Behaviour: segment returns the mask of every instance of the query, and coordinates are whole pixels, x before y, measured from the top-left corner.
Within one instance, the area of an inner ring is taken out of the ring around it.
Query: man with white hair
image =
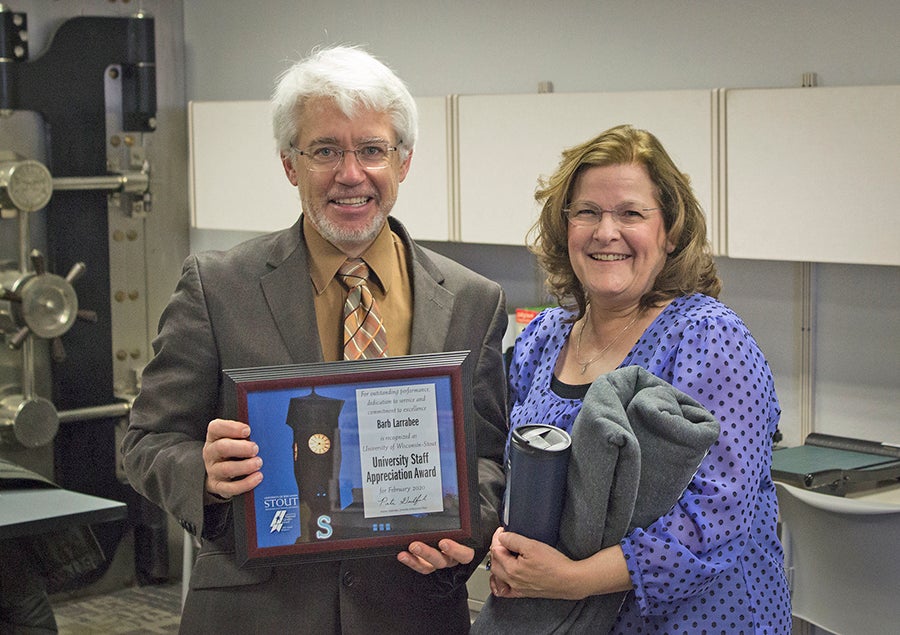
[[[417,130],[416,106],[403,82],[380,61],[354,47],[335,47],[318,51],[282,74],[273,96],[275,138],[286,176],[299,191],[303,213],[291,228],[247,241],[228,251],[193,255],[185,261],[182,278],[161,318],[154,359],[146,366],[124,443],[126,472],[134,488],[177,518],[190,533],[202,538],[181,622],[182,632],[465,633],[470,628],[465,581],[486,552],[491,532],[499,524],[497,512],[504,482],[501,464],[506,433],[506,393],[501,341],[506,325],[505,298],[499,285],[413,242],[401,223],[388,216],[412,161]],[[364,269],[380,317],[372,345],[389,356],[462,350],[471,351],[481,519],[484,542],[477,550],[444,537],[436,548],[416,541],[398,555],[242,569],[236,565],[230,499],[255,488],[262,480],[261,461],[248,424],[224,418],[222,370],[345,359],[343,308],[349,292],[338,276],[348,262]]]

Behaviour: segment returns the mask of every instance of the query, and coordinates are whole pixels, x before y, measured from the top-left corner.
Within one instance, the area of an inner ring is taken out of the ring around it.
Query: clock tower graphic
[[[290,399],[286,423],[293,431],[293,454],[295,479],[297,483],[300,506],[301,536],[298,542],[312,542],[317,532],[323,528],[320,519],[324,516],[329,516],[340,507],[336,471],[340,464],[339,418],[344,404],[343,400],[317,395],[314,386],[309,395]],[[330,525],[330,519],[324,523]]]

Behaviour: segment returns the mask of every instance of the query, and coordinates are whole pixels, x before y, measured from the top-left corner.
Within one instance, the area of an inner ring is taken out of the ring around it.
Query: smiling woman
[[[612,347],[611,336],[622,329],[621,323],[630,324],[641,317],[647,325],[664,307],[641,308],[640,299],[652,289],[658,275],[675,246],[669,241],[657,199],[656,189],[644,164],[626,164],[590,166],[580,172],[572,192],[573,203],[567,209],[581,210],[576,217],[569,213],[568,249],[572,269],[589,299],[594,321],[586,345],[596,350]],[[631,343],[622,341],[626,353],[636,338]],[[582,338],[587,315],[579,330]],[[606,371],[615,368],[615,363],[606,365]],[[615,212],[603,212],[604,207]]]
[[[590,555],[576,557],[566,544],[549,545],[499,529],[491,546],[491,596],[476,622],[472,632],[515,633],[532,616],[560,606],[536,603],[563,599],[578,605],[565,608],[558,630],[623,633],[719,630],[727,632],[788,633],[791,627],[788,589],[783,570],[783,552],[776,534],[777,502],[770,472],[772,441],[780,413],[771,373],[760,349],[739,317],[716,299],[720,285],[707,241],[704,217],[688,181],[652,134],[622,125],[564,152],[558,169],[535,195],[543,205],[531,246],[546,272],[548,285],[561,305],[538,314],[516,341],[510,368],[510,428],[535,422],[554,425],[570,433],[584,418],[595,417],[588,389],[629,366],[642,367],[701,407],[718,424],[719,434],[683,492],[661,502],[666,513],[649,521],[633,519],[624,535],[604,536],[603,547]],[[571,501],[572,491],[564,492],[575,525],[590,524],[598,511]],[[659,477],[660,461],[640,461],[640,481]],[[674,440],[661,450],[667,456],[681,445]],[[508,604],[505,598],[540,598]],[[612,608],[598,613],[590,608],[600,604]],[[621,404],[632,418],[631,402]],[[645,504],[637,492],[635,506]],[[559,535],[570,535],[564,523]],[[658,501],[659,491],[646,497]]]

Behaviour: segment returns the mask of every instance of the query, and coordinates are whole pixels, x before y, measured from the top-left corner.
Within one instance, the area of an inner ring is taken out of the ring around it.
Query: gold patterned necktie
[[[347,259],[338,271],[338,278],[348,287],[348,294],[344,304],[343,332],[344,336],[344,359],[348,360],[387,357],[387,342],[385,329],[374,298],[367,284],[370,272],[368,267],[362,259]]]

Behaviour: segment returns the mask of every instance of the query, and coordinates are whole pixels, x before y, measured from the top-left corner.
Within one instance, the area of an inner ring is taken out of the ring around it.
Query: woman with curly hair
[[[721,287],[706,236],[705,219],[687,176],[678,169],[654,134],[622,125],[564,152],[559,167],[535,194],[544,207],[533,230],[532,249],[546,272],[548,286],[561,305],[541,312],[516,340],[510,370],[510,427],[541,422],[570,431],[590,386],[599,377],[623,367],[638,365],[700,403],[719,423],[719,434],[672,509],[645,527],[633,528],[617,543],[578,561],[547,544],[499,528],[492,544],[491,588],[495,597],[580,600],[600,594],[625,593],[611,633],[669,632],[788,633],[791,628],[789,593],[783,570],[783,551],[776,534],[777,500],[770,472],[772,441],[780,414],[771,371],[754,338],[737,314],[716,299]]]

